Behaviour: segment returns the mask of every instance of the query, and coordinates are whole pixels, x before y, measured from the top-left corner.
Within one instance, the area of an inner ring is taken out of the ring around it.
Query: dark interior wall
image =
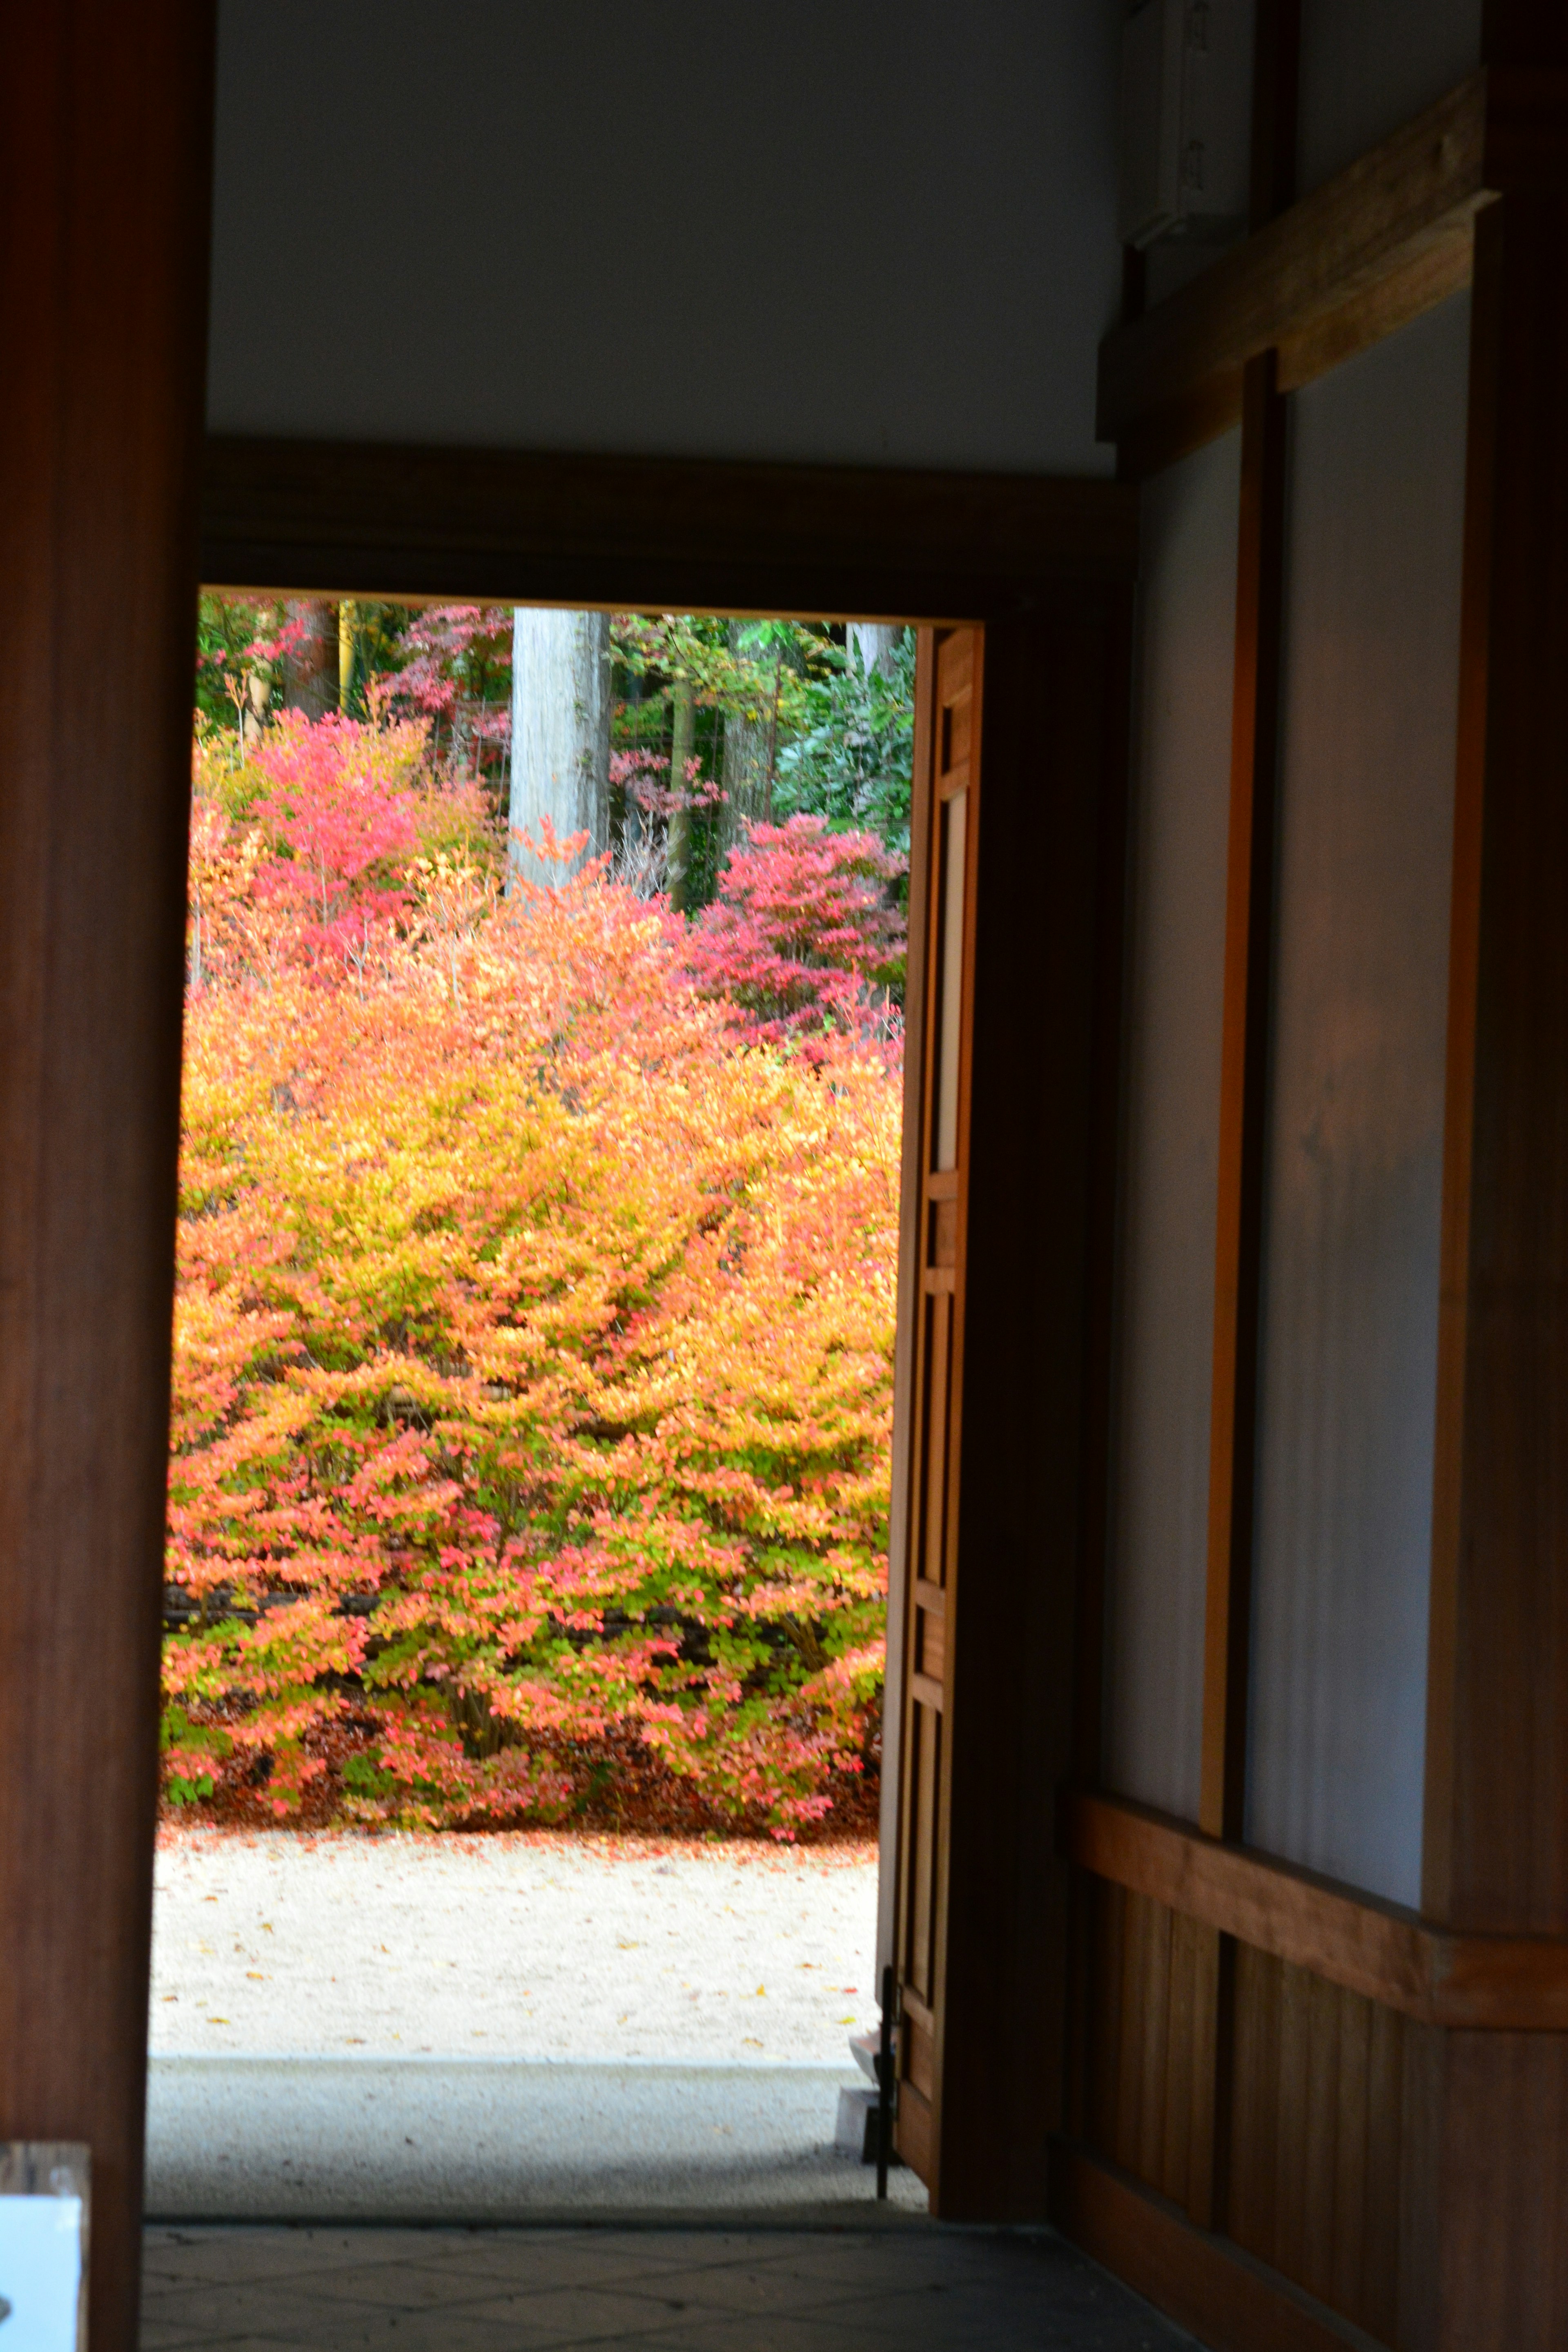
[[[223,0],[221,18],[208,425],[222,432],[1085,473],[1110,468],[1093,430],[1096,345],[1118,302],[1114,154],[1120,0],[973,0],[961,12],[930,0],[799,0],[784,11],[706,0],[648,7],[626,0],[450,0],[438,10],[406,0]]]
[[[1412,1906],[1419,1905],[1451,892],[1470,302],[1462,293],[1294,395],[1290,438],[1270,1090],[1265,1227],[1247,1837],[1253,1845]]]

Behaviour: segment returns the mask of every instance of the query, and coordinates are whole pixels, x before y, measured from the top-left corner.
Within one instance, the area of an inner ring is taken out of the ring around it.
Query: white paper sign
[[[0,2352],[76,2352],[80,2278],[82,2204],[79,2196],[0,2194],[0,2305],[11,2306],[0,2322]]]

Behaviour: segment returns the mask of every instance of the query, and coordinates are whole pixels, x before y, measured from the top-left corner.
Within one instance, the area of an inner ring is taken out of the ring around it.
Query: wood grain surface
[[[1044,583],[1125,583],[1136,566],[1136,494],[1110,481],[602,455],[216,437],[206,443],[202,497],[202,577],[212,584],[408,598],[457,596],[578,606],[879,615],[894,620],[975,621],[1032,604]]]
[[[1550,2032],[1568,2030],[1568,1937],[1454,1932],[1419,1915],[1225,1841],[1121,1799],[1075,1792],[1063,1801],[1064,1844],[1070,1858],[1087,1870],[1237,1937],[1240,1941],[1419,2020],[1458,2028]]]
[[[1099,431],[1123,445],[1123,471],[1143,472],[1233,425],[1241,417],[1244,367],[1265,350],[1279,351],[1279,388],[1288,392],[1415,316],[1468,278],[1471,225],[1477,211],[1495,190],[1488,179],[1489,159],[1499,171],[1510,151],[1489,118],[1487,77],[1479,72],[1384,142],[1255,232],[1173,296],[1110,334],[1100,349]]]
[[[1058,2139],[1051,2149],[1051,2216],[1058,2229],[1215,2352],[1378,2352],[1377,2340],[1267,2268],[1228,2241],[1197,2228],[1173,2204],[1127,2178],[1118,2168]]]
[[[0,385],[0,634],[7,649],[0,741],[0,2137],[85,2143],[92,2152],[90,2331],[95,2352],[132,2352],[136,2327],[183,984],[196,524],[206,285],[213,10],[197,0],[61,0],[50,8],[10,12],[0,96],[0,205],[16,231],[0,243],[0,303],[8,333]]]

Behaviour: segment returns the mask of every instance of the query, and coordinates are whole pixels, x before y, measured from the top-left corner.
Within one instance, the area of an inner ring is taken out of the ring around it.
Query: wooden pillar
[[[1519,191],[1483,209],[1476,231],[1448,1048],[1423,1906],[1427,1917],[1472,1931],[1568,1937],[1568,701],[1563,685],[1568,620],[1568,209],[1562,199]],[[1409,2099],[1422,2129],[1418,2233],[1407,2250],[1408,2344],[1424,2351],[1492,2342],[1542,2348],[1568,2339],[1568,2035],[1437,2033],[1424,2038]]]
[[[0,175],[7,235],[0,267],[5,357],[0,374],[0,2137],[89,2142],[94,2168],[89,2323],[95,2352],[128,2352],[135,2339],[178,1087],[195,533],[207,244],[213,12],[200,0],[60,0],[9,14],[0,97]]]

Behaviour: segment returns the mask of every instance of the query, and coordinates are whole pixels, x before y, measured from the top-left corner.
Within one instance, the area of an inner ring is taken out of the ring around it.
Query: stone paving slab
[[[816,2231],[713,2227],[500,2231],[150,2227],[145,2237],[142,2352],[527,2352],[631,2345],[673,2352],[1177,2352],[1194,2342],[1053,2233],[950,2230],[906,2217],[901,2227],[877,2231],[857,2225]]]

